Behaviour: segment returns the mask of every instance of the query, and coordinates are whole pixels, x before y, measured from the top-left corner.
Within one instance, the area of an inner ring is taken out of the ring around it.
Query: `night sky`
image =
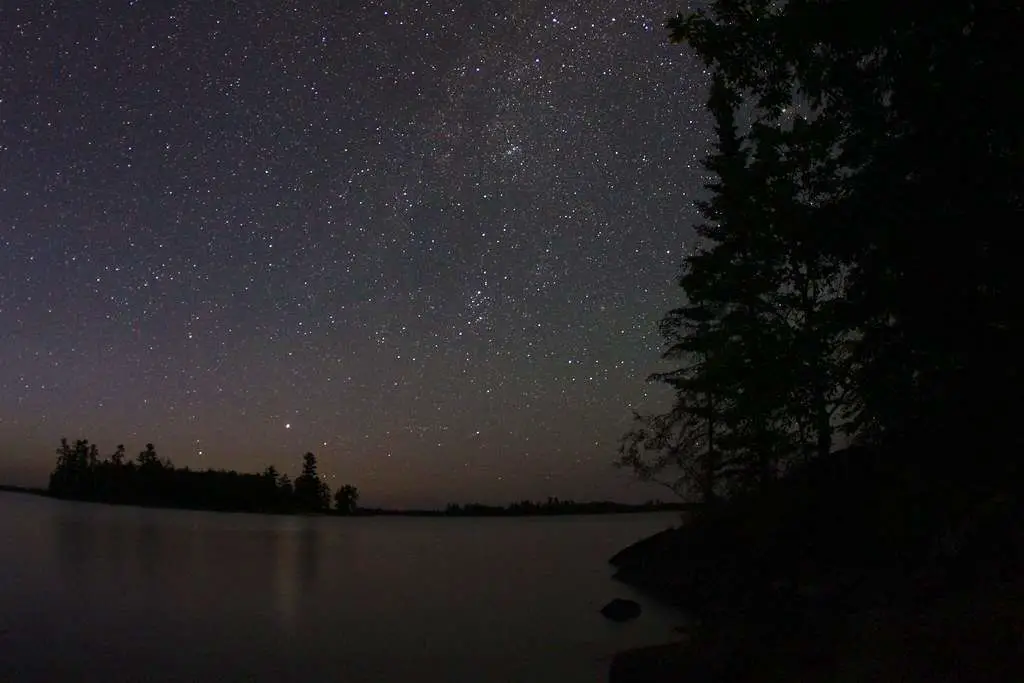
[[[60,436],[91,439],[106,456],[121,442],[133,456],[149,441],[178,465],[258,471],[272,463],[294,476],[304,451],[315,451],[331,484],[355,483],[365,505],[429,505],[547,498],[642,500],[663,494],[610,467],[633,406],[661,393],[644,382],[663,346],[655,324],[682,297],[675,280],[694,226],[709,130],[703,108],[706,74],[682,47],[669,44],[663,21],[686,3],[636,0],[408,2],[33,2],[0,8],[0,482],[44,485]]]

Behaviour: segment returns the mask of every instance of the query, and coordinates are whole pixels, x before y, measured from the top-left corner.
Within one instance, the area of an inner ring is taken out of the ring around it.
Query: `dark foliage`
[[[357,488],[351,485],[343,485],[334,493],[335,509],[339,514],[354,514],[357,509],[357,505],[359,497],[359,492]]]
[[[1023,435],[1014,423],[1024,406],[1020,348],[1024,347],[1024,321],[1016,292],[1024,291],[1024,271],[1013,261],[1024,205],[1024,93],[1013,85],[1024,64],[1015,36],[1024,28],[1024,11],[1018,3],[957,1],[899,8],[883,2],[716,0],[708,8],[669,20],[673,40],[687,43],[713,74],[708,107],[717,124],[718,144],[706,161],[711,197],[699,206],[707,223],[697,228],[703,242],[687,257],[681,282],[688,301],[665,317],[666,358],[679,364],[676,369],[653,377],[676,390],[675,407],[665,415],[643,415],[624,441],[621,462],[646,477],[670,469],[704,497],[760,487],[796,463],[830,453],[840,428],[854,443],[880,446],[913,458],[911,451],[929,451],[932,459],[969,453],[974,466],[990,471],[993,482],[1022,475],[1018,457]],[[692,425],[681,449],[664,436],[673,424]]]
[[[695,516],[687,526],[616,556],[621,575],[708,617],[718,614],[726,630],[765,621],[758,639],[781,633],[789,615],[839,614],[921,595],[926,585],[954,591],[976,565],[992,576],[1021,569],[1022,445],[1024,317],[1020,305],[1024,271],[1016,262],[1024,214],[1024,90],[1016,84],[1023,69],[1024,4],[998,0],[900,3],[871,0],[712,0],[706,8],[668,21],[673,40],[688,44],[712,75],[708,107],[717,125],[717,144],[706,161],[711,196],[701,204],[700,244],[687,257],[680,282],[687,301],[664,318],[665,356],[675,369],[652,377],[674,389],[675,401],[665,414],[642,414],[622,442],[619,464],[702,500],[726,499]],[[936,551],[964,528],[972,529],[951,560]]]
[[[293,499],[296,506],[301,510],[311,512],[322,512],[328,510],[330,506],[330,489],[317,473],[317,463],[315,455],[308,451],[303,457],[302,474],[294,481],[294,494]]]
[[[1015,83],[1024,61],[1015,44],[1024,26],[1024,10],[1019,3],[950,1],[934,5],[908,5],[895,12],[891,3],[812,2],[807,0],[779,4],[730,0],[712,3],[711,9],[670,21],[674,39],[688,42],[721,80],[747,93],[747,102],[785,149],[788,135],[794,155],[809,162],[817,197],[802,203],[809,209],[807,226],[815,236],[806,245],[816,257],[843,264],[847,275],[835,323],[849,331],[855,438],[863,443],[941,446],[942,454],[969,450],[976,462],[1003,475],[1020,470],[1008,452],[1021,446],[1021,433],[1014,423],[1024,404],[1019,350],[1024,340],[1024,322],[1015,292],[1024,291],[1024,272],[1016,265],[1017,226],[1024,215],[1024,93]],[[799,135],[787,130],[777,112],[801,103],[808,110]],[[786,234],[764,220],[757,228],[766,236]],[[789,233],[800,217],[789,215],[782,228]]]
[[[294,489],[289,477],[280,475],[272,465],[259,474],[220,470],[194,470],[174,467],[169,460],[159,458],[153,444],[147,444],[135,462],[125,462],[122,445],[108,459],[100,460],[96,446],[83,439],[72,444],[62,438],[55,469],[50,477],[48,493],[55,497],[102,502],[229,511],[264,512],[327,512],[330,495],[329,487],[316,475],[315,455],[305,454],[303,475],[295,481],[302,484]]]

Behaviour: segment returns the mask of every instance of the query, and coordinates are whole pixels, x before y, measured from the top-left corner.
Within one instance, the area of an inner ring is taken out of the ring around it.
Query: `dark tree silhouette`
[[[343,485],[337,489],[334,495],[335,505],[336,511],[342,514],[353,514],[357,509],[357,505],[359,497],[359,491],[355,486],[349,485]]]
[[[697,493],[702,500],[713,500],[728,490],[750,490],[775,478],[785,467],[814,455],[828,455],[843,416],[850,359],[844,344],[851,332],[839,323],[838,309],[845,271],[842,265],[815,252],[813,223],[824,192],[812,187],[822,173],[814,166],[814,157],[803,152],[807,128],[801,119],[783,130],[757,117],[741,132],[736,118],[741,95],[718,73],[711,84],[708,107],[716,123],[718,145],[705,164],[716,180],[708,185],[712,198],[698,204],[707,222],[696,229],[703,242],[687,256],[681,281],[688,303],[667,313],[660,326],[667,343],[665,358],[680,365],[673,370],[653,375],[650,379],[670,385],[675,395],[673,409],[663,414],[637,414],[634,427],[622,440],[618,465],[631,467],[641,478],[664,482],[661,475],[672,470],[671,489]]]
[[[159,458],[153,444],[147,444],[135,462],[124,462],[124,446],[120,445],[109,459],[100,461],[97,447],[86,440],[77,440],[72,446],[65,437],[57,451],[57,464],[50,477],[49,493],[56,497],[132,504],[259,512],[295,512],[328,511],[331,491],[317,476],[315,457],[307,456],[297,494],[288,475],[280,475],[272,465],[259,475],[220,470],[193,471],[188,468],[175,468],[171,460]]]
[[[278,489],[278,497],[282,504],[290,507],[293,503],[294,495],[294,487],[290,478],[286,475],[282,475],[279,480]]]
[[[144,451],[141,451],[138,456],[137,461],[140,468],[145,469],[155,469],[161,467],[162,464],[158,457],[153,444],[151,443],[147,443]]]
[[[1005,457],[1009,444],[1022,445],[1013,417],[1024,405],[1020,368],[1024,327],[1011,292],[1024,288],[1024,275],[1006,255],[1014,251],[1006,226],[1024,216],[1024,134],[1017,122],[1024,113],[1024,97],[1004,98],[999,76],[1011,79],[1023,58],[1002,59],[997,48],[1011,48],[1010,27],[1022,27],[1022,11],[1002,3],[951,3],[941,11],[891,10],[889,3],[778,3],[717,0],[706,9],[670,20],[673,39],[687,42],[713,73],[709,108],[717,124],[719,143],[706,165],[714,177],[709,201],[699,206],[708,223],[698,228],[704,243],[688,256],[682,281],[689,302],[666,316],[667,357],[680,362],[678,370],[657,377],[677,390],[675,414],[710,419],[705,475],[717,466],[722,480],[755,487],[792,463],[831,452],[835,430],[842,426],[857,443],[884,445],[909,453],[970,448],[980,471],[1019,473],[1018,459]],[[935,234],[940,229],[962,236],[955,241]],[[992,395],[1013,396],[1012,400],[978,400]],[[643,417],[630,439],[644,432]],[[967,115],[961,102],[975,103]]]
[[[663,485],[683,501],[695,497],[703,503],[713,502],[717,494],[718,468],[711,462],[714,452],[711,441],[705,441],[707,426],[711,423],[692,412],[675,412],[683,409],[678,405],[675,410],[660,414],[634,414],[634,427],[621,439],[616,467],[630,468],[640,480]]]
[[[303,457],[302,474],[295,480],[294,489],[294,498],[299,509],[312,512],[320,512],[328,510],[330,505],[330,492],[329,488],[318,475],[316,455],[308,451]]]
[[[1014,40],[1024,26],[1024,13],[1015,2],[951,2],[939,8],[894,5],[875,0],[859,3],[825,2],[747,3],[719,0],[705,10],[671,20],[673,38],[687,42],[722,80],[748,95],[746,104],[781,132],[781,113],[798,104],[807,110],[807,120],[795,135],[794,157],[803,156],[807,188],[819,190],[811,220],[804,231],[806,253],[823,262],[834,261],[846,269],[841,314],[847,330],[853,373],[854,436],[859,442],[922,452],[934,449],[951,454],[970,447],[975,462],[995,478],[1020,467],[1005,452],[1021,445],[1021,434],[1014,424],[1022,406],[1020,346],[1024,336],[1024,316],[1019,316],[1014,292],[1024,289],[1024,272],[1014,263],[1014,232],[1003,227],[1019,223],[1024,209],[1024,99],[1009,87],[1024,64]],[[811,395],[813,382],[805,378],[804,392]],[[1013,397],[989,401],[986,396]]]
[[[756,624],[756,639],[766,642],[781,633],[780,614],[819,614],[897,598],[914,584],[940,539],[994,497],[1019,501],[1024,482],[1020,453],[1024,435],[1016,424],[1024,404],[1021,371],[1024,325],[1017,292],[1024,291],[1024,270],[1015,262],[1024,198],[1024,100],[1015,84],[1024,68],[1024,52],[1015,46],[1024,31],[1024,9],[1016,2],[956,0],[935,5],[882,2],[711,0],[704,9],[669,20],[673,40],[687,42],[712,75],[709,108],[717,124],[718,144],[706,162],[714,181],[702,211],[701,244],[687,257],[681,283],[688,299],[661,324],[674,370],[654,376],[676,392],[672,412],[639,416],[637,427],[624,438],[619,461],[647,477],[681,472],[697,490],[737,493],[675,532],[620,558],[646,589],[661,584],[677,603],[687,603],[721,628],[716,634]],[[1019,573],[1020,560],[992,553],[993,572]],[[853,445],[833,454],[833,436],[840,427]],[[807,583],[828,586],[822,598],[797,595]],[[1019,533],[1002,537],[1006,547],[1019,547]]]

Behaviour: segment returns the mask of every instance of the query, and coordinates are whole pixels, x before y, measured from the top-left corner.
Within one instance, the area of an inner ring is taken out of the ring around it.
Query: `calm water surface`
[[[0,493],[0,681],[105,681],[344,681],[352,683],[402,681],[564,683],[604,681],[610,656],[619,649],[671,640],[680,617],[611,580],[607,557],[631,542],[676,523],[676,514],[487,519],[373,518],[306,518],[159,510],[54,501],[29,495]],[[615,596],[636,598],[646,608],[641,619],[625,625],[606,621],[597,610]]]

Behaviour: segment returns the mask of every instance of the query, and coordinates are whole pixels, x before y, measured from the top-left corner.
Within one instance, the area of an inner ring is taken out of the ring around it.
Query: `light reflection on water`
[[[275,681],[323,679],[353,681],[556,681],[563,682],[604,680],[608,658],[618,649],[669,640],[679,618],[611,580],[607,557],[632,541],[665,528],[678,518],[671,514],[506,519],[340,518],[282,517],[144,509],[63,502],[19,494],[0,494],[0,681]],[[614,596],[634,597],[644,603],[645,615],[625,626],[608,622],[597,613],[601,605]]]

